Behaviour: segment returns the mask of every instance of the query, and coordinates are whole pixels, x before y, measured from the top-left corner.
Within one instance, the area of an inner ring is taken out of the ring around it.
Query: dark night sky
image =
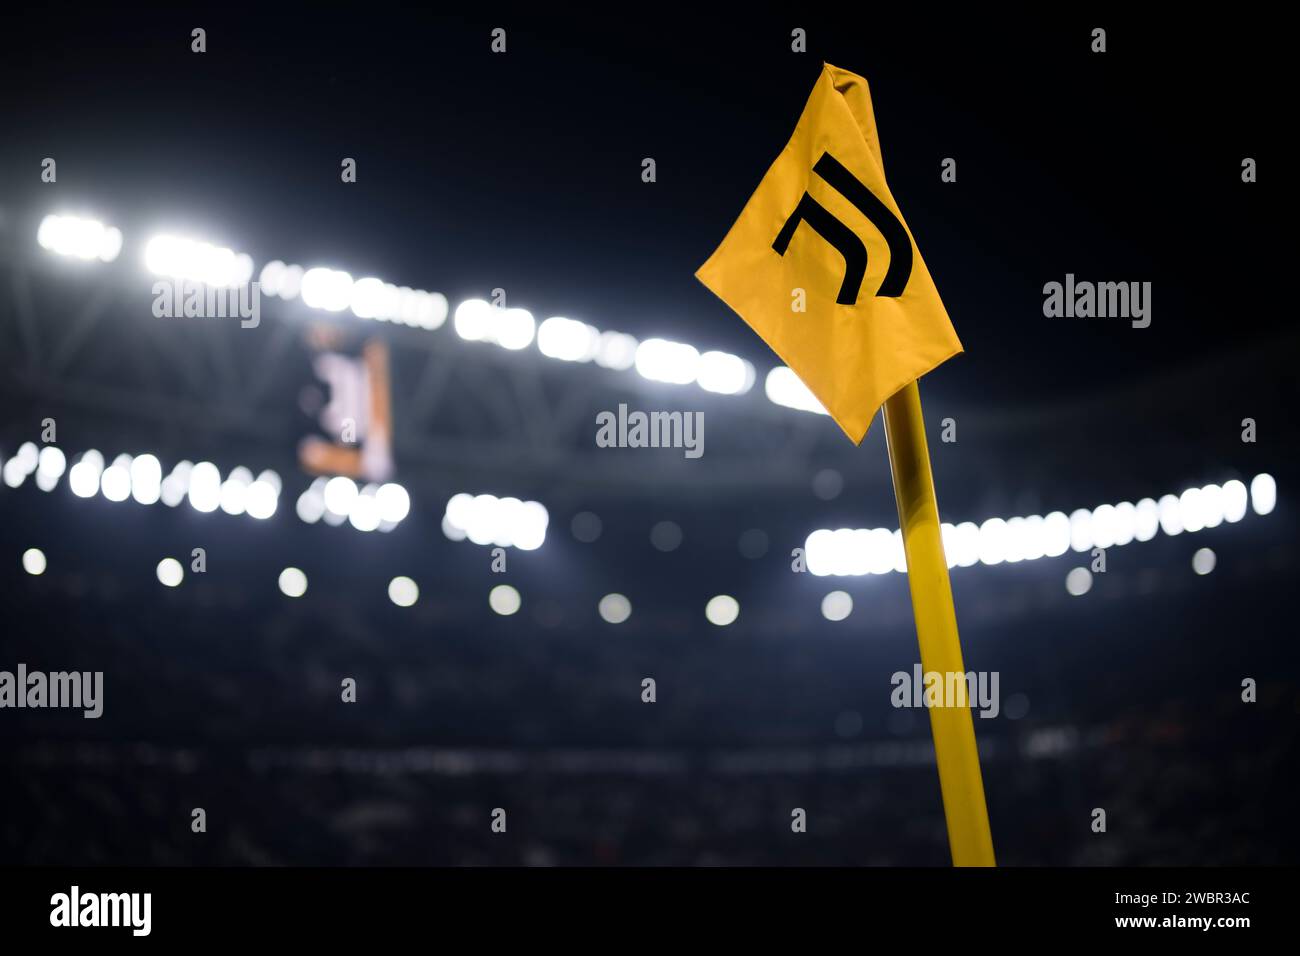
[[[1274,293],[1282,252],[1259,236],[1259,224],[1274,218],[1284,171],[1267,156],[1278,135],[1277,60],[1254,33],[1220,23],[1148,24],[1094,12],[1042,20],[928,13],[910,21],[818,15],[710,17],[639,10],[588,18],[538,18],[503,11],[476,23],[350,8],[357,13],[292,11],[216,17],[191,13],[74,15],[5,32],[1,86],[8,133],[0,144],[1,192],[19,210],[48,208],[53,190],[37,182],[40,158],[59,159],[58,205],[92,210],[132,232],[177,223],[265,259],[332,265],[446,292],[452,301],[499,286],[539,315],[565,314],[641,335],[659,334],[742,353],[764,369],[775,363],[761,342],[693,277],[788,136],[823,59],[865,75],[871,83],[890,182],[968,350],[929,386],[977,403],[1038,404],[1087,394],[1190,361],[1276,340],[1291,322]],[[1041,316],[1042,284],[1072,271],[1082,279],[1153,281],[1154,327],[1139,332],[1120,322],[1049,321]],[[1100,22],[1109,28],[1109,53],[1089,53],[1089,30]],[[360,163],[357,185],[339,183],[339,160],[348,155]],[[1240,183],[1240,160],[1260,158],[1261,183]],[[941,184],[938,165],[945,155],[958,159],[958,183]],[[189,53],[189,29],[207,28],[209,53]],[[809,53],[788,52],[792,26],[808,29]],[[508,29],[509,53],[489,53],[489,30]],[[656,158],[659,182],[641,183],[640,160]]]

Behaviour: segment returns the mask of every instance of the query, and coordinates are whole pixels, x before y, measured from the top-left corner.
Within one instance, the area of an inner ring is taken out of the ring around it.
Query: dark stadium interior
[[[1194,28],[1112,20],[1113,52],[1097,64],[1078,37],[1089,21],[971,19],[921,40],[912,21],[861,34],[808,18],[808,55],[789,53],[789,16],[626,24],[507,16],[511,53],[493,58],[482,24],[407,13],[361,22],[299,12],[211,18],[204,57],[189,54],[189,13],[50,23],[43,57],[20,59],[21,30],[0,39],[0,227],[0,462],[54,421],[69,464],[86,449],[277,471],[285,486],[270,520],[73,495],[67,486],[0,485],[0,668],[104,671],[104,717],[55,710],[0,710],[0,863],[292,865],[947,865],[948,845],[927,713],[890,706],[890,677],[919,659],[906,576],[793,574],[791,553],[816,529],[898,527],[882,425],[855,448],[829,419],[768,402],[761,379],[778,359],[693,277],[785,141],[823,59],[870,79],[889,178],[967,351],[921,381],[939,502],[945,522],[1061,512],[1272,475],[1277,507],[1211,528],[1117,546],[1081,596],[1064,583],[1088,553],[951,569],[966,667],[1001,673],[1001,714],[975,721],[998,863],[1013,865],[1284,864],[1300,850],[1288,780],[1300,750],[1300,656],[1295,639],[1297,441],[1292,304],[1276,290],[1294,268],[1259,232],[1283,208],[1282,161],[1246,187],[1240,158],[1270,153],[1278,119],[1264,96],[1279,61],[1222,28],[1213,80],[1175,97],[1174,67],[1206,75]],[[456,338],[451,321],[434,331],[371,323],[268,299],[260,325],[155,317],[133,243],[168,222],[231,244],[254,259],[323,264],[443,292],[452,305],[503,286],[516,306],[741,355],[759,371],[753,391],[734,397]],[[381,336],[391,346],[395,479],[410,491],[411,514],[388,534],[302,522],[293,502],[313,481],[297,464],[312,326]],[[448,538],[440,525],[449,497],[466,491],[541,501],[550,513],[545,543],[493,573],[489,548]],[[1154,323],[1043,318],[1041,285],[1066,274],[1154,283]],[[595,447],[595,415],[618,406],[705,411],[706,454]],[[37,247],[41,217],[62,210],[99,214],[127,236],[118,262],[72,264]],[[487,592],[505,581],[523,596],[518,614],[493,613]],[[703,608],[718,593],[740,602],[735,624],[714,626]],[[613,591],[632,601],[626,623],[602,621],[596,602]],[[396,607],[385,588],[396,574],[419,583],[415,606]],[[297,601],[276,588],[283,567],[301,567],[311,584]],[[849,618],[831,622],[819,610],[830,590],[852,595]],[[162,587],[154,568],[167,555],[187,566],[181,587]],[[678,548],[654,547],[650,530],[665,520],[681,528]],[[574,536],[575,515],[600,517],[594,542]],[[338,182],[342,156],[358,157],[358,182]],[[20,556],[35,546],[49,566],[26,574]],[[940,183],[943,156],[959,158],[958,183]],[[39,181],[44,156],[58,157],[58,185]],[[1192,571],[1199,548],[1214,550],[1212,573]],[[791,833],[791,808],[807,809],[808,833]],[[506,835],[487,827],[495,807],[509,810]],[[191,807],[206,809],[208,833],[191,833]],[[658,182],[640,181],[643,156],[657,158]],[[193,547],[206,550],[207,571],[188,573]],[[357,703],[339,701],[344,677],[356,678]],[[1258,681],[1258,702],[1242,703],[1242,679]],[[958,441],[940,441],[942,419],[957,421]],[[1095,807],[1107,808],[1107,833],[1090,829]],[[843,480],[833,495],[816,483],[828,470]],[[657,702],[641,702],[644,677],[656,679]],[[1258,440],[1242,442],[1242,419],[1257,421]]]

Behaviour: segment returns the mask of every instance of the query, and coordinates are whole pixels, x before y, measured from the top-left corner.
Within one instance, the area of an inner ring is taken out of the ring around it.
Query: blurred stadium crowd
[[[151,560],[180,513],[141,510],[118,522],[117,558],[109,567],[65,543],[51,550],[51,569],[8,588],[6,654],[34,667],[105,669],[105,717],[92,721],[68,712],[11,711],[4,727],[0,858],[25,863],[850,865],[947,863],[946,837],[925,713],[889,706],[889,674],[910,668],[916,653],[904,578],[818,579],[793,575],[778,549],[758,562],[736,623],[722,629],[705,621],[702,598],[647,603],[632,586],[633,616],[618,626],[600,620],[586,576],[546,573],[585,551],[597,562],[612,562],[614,545],[577,543],[557,529],[550,562],[511,575],[524,598],[518,615],[493,615],[484,599],[494,576],[457,561],[426,569],[426,595],[412,608],[397,608],[384,595],[384,573],[336,560],[350,584],[316,580],[298,601],[280,594],[253,547],[223,570],[223,551],[210,547],[212,569],[170,589],[153,580]],[[1213,574],[1192,573],[1189,538],[1162,539],[1114,552],[1112,568],[1083,596],[1067,594],[1063,577],[1078,556],[953,574],[968,667],[1001,670],[1002,715],[976,722],[999,859],[1008,864],[1281,863],[1296,851],[1296,833],[1276,830],[1287,801],[1275,784],[1295,757],[1299,707],[1293,652],[1248,622],[1279,605],[1294,547],[1280,527],[1259,521],[1195,537],[1220,555]],[[670,556],[642,548],[660,567],[655,587],[689,589],[720,556],[690,542],[721,537],[721,528],[686,524],[686,543]],[[68,504],[29,487],[0,498],[9,523],[30,532]],[[293,524],[279,528],[273,550],[320,550],[322,529]],[[821,618],[817,595],[844,586],[855,596],[855,611],[841,623]],[[1240,702],[1242,677],[1259,679],[1259,703]],[[209,833],[190,832],[191,808],[206,809]],[[340,680],[357,679],[357,703],[340,702]],[[657,679],[658,702],[641,702],[642,677]],[[790,831],[793,808],[808,811],[808,833]],[[505,835],[488,828],[495,807],[508,811]],[[1091,832],[1093,807],[1107,810],[1107,833]]]

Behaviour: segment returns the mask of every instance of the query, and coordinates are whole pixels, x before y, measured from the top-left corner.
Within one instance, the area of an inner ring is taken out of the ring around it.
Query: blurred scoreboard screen
[[[302,469],[316,475],[343,475],[363,481],[384,482],[393,474],[391,401],[388,346],[381,338],[360,336],[332,325],[318,324],[307,330],[306,341],[310,362],[310,378],[299,391],[299,405],[307,419],[307,434],[299,441],[298,456]]]

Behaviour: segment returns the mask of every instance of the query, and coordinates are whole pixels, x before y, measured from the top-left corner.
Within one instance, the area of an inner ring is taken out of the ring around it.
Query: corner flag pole
[[[884,402],[886,437],[906,557],[907,571],[923,671],[965,674],[945,554],[917,381],[913,381]],[[971,711],[969,706],[928,707],[952,858],[954,866],[996,866]]]

